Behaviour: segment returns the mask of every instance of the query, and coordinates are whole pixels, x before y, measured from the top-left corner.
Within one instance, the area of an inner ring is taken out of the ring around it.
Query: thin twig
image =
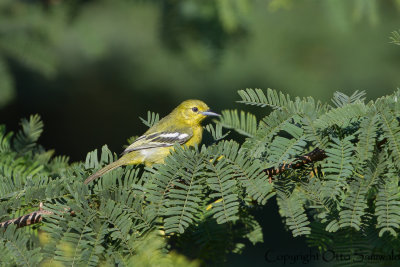
[[[28,226],[34,224],[40,223],[43,219],[43,215],[49,215],[54,214],[54,212],[47,210],[43,209],[43,206],[42,201],[39,206],[39,210],[37,211],[32,212],[29,214],[13,219],[8,220],[0,223],[0,228],[6,228],[10,225],[13,224],[17,226],[17,228]],[[75,212],[69,209],[65,209],[64,213],[65,212],[69,212],[71,216],[75,214]]]
[[[13,219],[0,223],[0,228],[7,228],[9,225],[14,224],[18,227],[17,228],[39,223],[42,221],[43,217],[42,215],[54,214],[53,213],[53,212],[46,210],[42,209],[42,210],[32,212],[32,213]]]
[[[300,157],[295,161],[291,163],[282,165],[277,168],[270,168],[263,170],[268,176],[271,182],[272,177],[289,169],[297,169],[307,164],[325,159],[327,156],[324,150],[322,150],[318,148],[316,148],[311,152],[305,155]]]
[[[317,148],[314,149],[314,150],[307,154],[298,158],[298,159],[293,162],[289,164],[284,164],[280,166],[277,168],[270,168],[262,170],[268,175],[268,176],[270,184],[272,181],[272,177],[287,170],[292,169],[297,169],[302,167],[307,164],[319,161],[321,161],[326,158],[327,158],[327,156],[324,150]],[[377,147],[379,151],[382,147],[387,141],[386,137],[385,139],[384,139],[377,143]]]

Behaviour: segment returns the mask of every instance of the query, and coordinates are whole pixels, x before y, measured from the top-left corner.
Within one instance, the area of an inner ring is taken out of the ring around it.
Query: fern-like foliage
[[[291,138],[280,136],[276,136],[268,147],[268,161],[273,162],[273,166],[277,168],[279,165],[291,163],[291,159],[295,159],[297,155],[301,155],[304,150],[305,146],[307,145],[304,137],[303,130],[295,125],[287,122],[287,125],[284,125],[285,132],[289,134]]]
[[[269,89],[268,88],[265,94],[262,89],[248,89],[244,90],[239,90],[238,93],[242,99],[239,103],[241,103],[263,107],[269,106],[275,109],[281,109],[292,103],[289,96],[275,90]]]
[[[400,168],[400,126],[397,119],[396,113],[398,110],[398,106],[397,102],[387,103],[387,101],[380,100],[377,104],[382,125],[382,129],[384,132],[384,137],[388,140],[390,152],[390,156],[397,168]]]
[[[10,226],[4,231],[0,231],[0,247],[2,247],[2,255],[6,251],[5,255],[8,255],[2,259],[3,264],[7,258],[12,262],[14,261],[17,264],[21,266],[37,266],[40,261],[42,260],[42,256],[38,247],[34,248],[32,242],[33,236],[17,230],[15,226]]]
[[[346,105],[349,104],[357,102],[364,102],[365,98],[364,96],[366,95],[365,91],[360,91],[360,93],[357,89],[351,96],[347,96],[346,94],[336,91],[333,96],[332,101],[335,105],[337,107],[341,107]]]
[[[372,112],[362,119],[361,124],[360,122],[360,127],[357,132],[359,141],[356,148],[358,157],[361,164],[371,159],[374,153],[375,146],[377,134],[379,117],[376,112]]]
[[[235,175],[235,170],[228,164],[226,164],[226,161],[223,156],[221,159],[219,158],[213,160],[206,165],[206,167],[209,171],[209,178],[207,178],[207,183],[212,191],[209,197],[215,200],[211,209],[218,223],[224,223],[230,221],[234,221],[238,219],[237,215],[239,206],[239,201],[238,197],[236,193],[236,180],[231,178]]]
[[[349,136],[341,140],[333,137],[331,146],[327,149],[326,153],[328,157],[327,162],[323,169],[324,174],[325,172],[324,191],[324,197],[334,200],[338,200],[343,198],[343,192],[346,188],[348,186],[346,182],[348,178],[352,175],[353,170],[352,161],[352,156],[354,149],[351,140],[354,136]]]
[[[379,159],[375,159],[375,161],[367,164],[367,169],[362,171],[363,175],[356,176],[354,180],[349,184],[349,190],[345,194],[342,209],[339,213],[340,219],[339,223],[341,228],[348,227],[352,227],[359,232],[365,223],[364,218],[368,212],[368,203],[369,193],[374,190],[379,181],[380,177],[385,169],[385,163],[384,161],[385,157],[381,154]]]
[[[222,116],[220,120],[220,124],[225,127],[228,128],[233,128],[239,133],[246,136],[251,137],[254,135],[257,129],[257,122],[256,118],[253,114],[249,113],[246,113],[242,111],[240,113],[240,117],[237,110],[226,110],[222,111]]]
[[[377,228],[380,228],[379,235],[381,237],[386,231],[394,236],[398,236],[396,230],[400,228],[400,216],[399,212],[400,206],[400,199],[399,192],[398,179],[397,175],[392,171],[394,170],[389,170],[385,175],[379,185],[379,193],[377,194],[376,203],[375,216],[377,216]]]
[[[27,151],[31,149],[35,146],[36,142],[40,136],[43,131],[43,124],[39,116],[37,115],[32,115],[29,120],[25,119],[22,119],[21,123],[22,129],[16,134],[14,145],[16,150],[21,152],[22,153]]]
[[[204,183],[203,184],[201,175],[204,168],[203,160],[198,154],[193,151],[186,150],[176,154],[177,157],[172,161],[168,161],[168,167],[171,168],[175,162],[176,168],[179,172],[173,172],[174,179],[171,183],[172,186],[168,194],[165,204],[166,209],[164,213],[166,217],[164,227],[165,225],[165,232],[169,234],[174,232],[183,233],[185,228],[187,228],[196,218],[196,213],[198,213],[200,209],[200,197],[202,194]],[[185,161],[186,169],[179,168],[179,162]]]
[[[398,45],[400,45],[400,30],[398,31],[393,31],[391,37],[390,36],[391,43]]]
[[[223,133],[223,128],[221,124],[219,123],[220,124],[216,124],[215,126],[211,124],[208,124],[204,127],[207,132],[210,133],[215,143],[223,139],[229,135],[230,131],[228,131],[225,133]]]
[[[311,228],[309,226],[310,222],[308,219],[304,209],[304,198],[299,194],[294,191],[294,193],[287,197],[284,193],[278,194],[277,198],[279,207],[280,207],[280,212],[282,217],[286,218],[286,224],[292,232],[294,237],[302,235],[306,235],[310,233]]]
[[[244,142],[243,147],[251,157],[258,158],[265,155],[266,150],[265,146],[270,143],[270,142],[277,133],[281,131],[286,123],[292,121],[294,116],[289,112],[285,110],[275,110],[269,115],[262,119],[256,132],[253,138],[249,138]]]
[[[270,89],[265,91],[258,89],[240,90],[241,103],[262,107],[272,107],[273,111],[260,121],[256,133],[244,142],[242,150],[247,156],[261,161],[264,167],[290,166],[299,160],[298,157],[317,147],[323,150],[325,159],[313,165],[279,174],[273,188],[278,192],[277,197],[280,213],[285,219],[286,224],[294,236],[306,235],[311,244],[322,250],[333,249],[363,253],[373,249],[381,251],[390,244],[395,244],[394,240],[389,241],[388,235],[397,236],[400,220],[398,216],[398,199],[399,143],[399,90],[392,95],[383,97],[365,104],[365,92],[356,92],[349,96],[336,91],[332,100],[335,106],[321,104],[310,98],[302,99],[290,97]],[[350,249],[344,242],[349,238],[354,240]],[[235,127],[232,121],[228,128]]]
[[[151,127],[159,121],[159,114],[154,112],[148,111],[147,115],[147,119],[142,119],[144,118],[139,117],[143,124],[144,124],[149,127]]]
[[[349,96],[336,92],[333,99],[334,106],[323,104],[311,98],[293,98],[274,90],[247,89],[239,92],[243,103],[269,109],[270,113],[258,121],[254,115],[240,111],[224,111],[221,120],[204,127],[212,137],[211,143],[200,147],[175,147],[164,163],[150,167],[128,166],[115,169],[91,184],[84,186],[83,181],[95,170],[117,160],[118,156],[103,145],[99,154],[97,150],[88,153],[85,161],[70,164],[66,156],[54,156],[53,150],[46,150],[37,143],[44,126],[39,116],[32,116],[21,121],[22,128],[17,134],[9,133],[0,125],[0,221],[13,219],[41,208],[47,211],[42,221],[25,231],[12,225],[0,233],[0,257],[10,265],[47,266],[89,266],[146,264],[150,266],[200,265],[221,264],[228,253],[240,253],[246,245],[245,239],[254,244],[263,240],[261,225],[250,213],[259,205],[264,205],[275,196],[284,223],[294,236],[304,236],[310,245],[322,250],[332,249],[337,252],[366,253],[373,250],[387,253],[389,247],[400,248],[400,241],[396,238],[400,229],[399,186],[400,160],[399,91],[365,104],[363,91]],[[242,144],[229,139],[224,127],[236,131],[246,137]],[[149,112],[147,120],[141,119],[149,127],[158,121],[159,115]],[[171,249],[199,261],[191,262],[181,255],[172,253]],[[316,161],[311,160],[312,151],[321,153]],[[276,171],[271,176],[270,167]]]

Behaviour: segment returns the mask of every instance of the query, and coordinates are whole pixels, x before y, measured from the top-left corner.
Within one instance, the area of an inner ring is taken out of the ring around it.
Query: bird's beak
[[[222,116],[220,114],[212,112],[213,111],[208,110],[200,113],[206,116]]]

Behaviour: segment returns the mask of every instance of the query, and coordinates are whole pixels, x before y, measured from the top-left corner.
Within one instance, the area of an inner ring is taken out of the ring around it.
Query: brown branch
[[[47,214],[53,214],[53,212],[46,210],[39,210],[23,216],[0,223],[0,228],[7,228],[9,225],[14,224],[19,228],[33,224],[39,223],[42,221],[43,217],[42,215]]]
[[[307,154],[298,158],[298,159],[291,163],[282,165],[277,168],[271,168],[265,169],[263,170],[268,176],[271,183],[271,181],[272,177],[289,169],[297,169],[307,164],[325,159],[327,156],[324,150],[317,148],[314,149],[314,150]]]
[[[0,223],[0,228],[6,228],[10,225],[13,224],[17,226],[17,228],[28,226],[34,224],[40,223],[43,219],[43,215],[49,215],[54,214],[54,212],[47,210],[46,210],[42,208],[43,204],[41,203],[38,211],[35,211],[29,214],[24,215],[17,218],[8,220]],[[65,212],[69,212],[72,215],[76,214],[73,211],[66,209]]]
[[[298,158],[298,159],[293,162],[289,164],[284,164],[282,165],[277,168],[271,168],[265,169],[263,170],[268,176],[270,184],[272,181],[272,177],[289,169],[297,169],[302,167],[307,164],[314,162],[321,161],[326,158],[327,158],[327,156],[324,150],[317,148],[314,149],[314,150],[307,154]],[[382,147],[387,141],[386,137],[385,139],[384,139],[377,143],[377,148],[380,150]]]

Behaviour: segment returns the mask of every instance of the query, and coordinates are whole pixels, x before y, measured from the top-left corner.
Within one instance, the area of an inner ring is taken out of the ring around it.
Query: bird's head
[[[221,116],[218,114],[210,111],[210,108],[203,101],[197,100],[187,100],[183,102],[174,110],[179,113],[179,117],[183,119],[190,124],[195,125],[193,124],[198,124],[208,116]]]

